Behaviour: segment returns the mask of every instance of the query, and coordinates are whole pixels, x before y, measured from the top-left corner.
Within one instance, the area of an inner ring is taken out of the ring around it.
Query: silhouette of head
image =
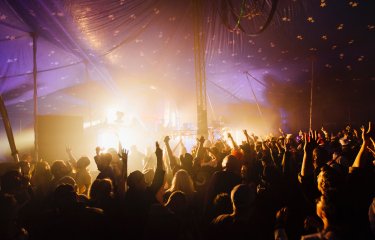
[[[59,179],[67,174],[68,174],[69,171],[67,166],[63,160],[56,160],[52,163],[51,168],[51,172],[55,179]]]
[[[67,209],[73,207],[77,202],[77,195],[75,190],[74,187],[68,184],[61,184],[63,185],[59,185],[55,190],[53,194],[53,200],[55,204],[56,207],[60,209]]]
[[[187,201],[185,193],[184,193],[181,191],[174,191],[170,196],[166,204],[166,206],[172,210],[175,213],[180,214],[178,213],[183,213],[186,211],[187,207]]]
[[[175,174],[172,181],[171,187],[171,191],[181,191],[189,195],[195,192],[193,181],[190,176],[188,172],[186,170],[180,169]]]
[[[227,155],[223,160],[222,165],[223,169],[227,171],[232,172],[236,174],[240,175],[241,171],[241,165],[240,160],[238,160],[235,156],[231,155]]]
[[[329,155],[327,150],[322,147],[318,147],[313,150],[313,162],[314,168],[316,168],[320,167],[328,162],[330,159]]]
[[[96,179],[93,183],[90,189],[90,198],[94,200],[98,200],[108,198],[112,196],[113,192],[113,187],[112,182],[110,179],[106,178],[102,179]]]
[[[240,185],[235,186],[231,192],[231,198],[233,206],[233,209],[237,212],[239,212],[249,210],[251,205],[252,205],[255,200],[256,195],[255,190],[244,184],[238,184]]]
[[[319,175],[317,176],[317,180],[318,190],[323,194],[324,194],[329,191],[342,189],[341,188],[341,187],[343,183],[343,177],[338,171],[331,167],[326,165],[322,166],[324,167],[321,167]]]
[[[104,153],[106,154],[101,154],[99,158],[96,163],[97,165],[98,170],[101,171],[102,171],[109,167],[112,160],[112,155],[109,153]]]
[[[90,162],[90,159],[87,157],[82,157],[78,159],[77,162],[77,169],[84,169],[89,166]]]
[[[147,186],[144,175],[139,171],[138,170],[131,173],[130,173],[127,179],[127,185],[128,185],[130,189],[141,191],[143,191],[145,190]]]
[[[14,170],[6,172],[2,177],[1,175],[1,191],[5,193],[14,194],[18,192],[22,189],[22,182],[21,175],[18,171]]]

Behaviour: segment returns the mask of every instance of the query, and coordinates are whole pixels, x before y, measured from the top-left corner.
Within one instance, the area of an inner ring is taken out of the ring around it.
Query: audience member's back
[[[243,184],[235,186],[231,192],[231,199],[233,206],[233,212],[230,214],[224,214],[220,215],[212,221],[212,231],[208,234],[215,239],[252,239],[257,236],[256,229],[257,226],[254,217],[254,204],[256,196],[256,191],[248,186]]]
[[[94,208],[90,208],[80,204],[77,201],[77,195],[74,189],[71,185],[64,184],[57,187],[53,194],[53,202],[54,208],[46,212],[39,217],[34,225],[34,228],[32,232],[31,239],[95,239],[109,237],[110,232],[108,232],[108,228],[104,219],[102,210]]]

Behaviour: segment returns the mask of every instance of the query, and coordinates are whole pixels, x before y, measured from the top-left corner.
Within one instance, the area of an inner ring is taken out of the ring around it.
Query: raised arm
[[[164,142],[167,150],[169,161],[170,168],[173,170],[177,165],[177,162],[169,143],[170,139],[169,135],[164,138]]]
[[[370,137],[371,143],[372,143],[372,147],[368,146],[367,149],[372,153],[374,160],[375,158],[375,140],[374,142],[373,138]]]
[[[75,170],[77,166],[77,161],[72,152],[72,150],[70,146],[66,146],[66,152],[69,158],[69,163],[72,164],[70,165],[74,167]]]
[[[312,153],[317,144],[316,141],[316,131],[314,135],[313,131],[310,131],[309,134],[305,133],[304,136],[304,151],[303,160],[301,168],[301,173],[300,173],[302,177],[308,176],[313,174],[314,169],[313,162],[313,158]]]
[[[197,138],[198,143],[198,147],[196,157],[200,159],[202,159],[204,157],[205,151],[204,147],[203,147],[205,140],[204,136],[201,136],[198,140]]]
[[[119,189],[120,193],[123,192],[125,192],[125,184],[127,179],[128,173],[128,151],[121,147],[119,152],[119,156],[122,161],[121,179],[120,185]]]
[[[243,129],[244,136],[245,134],[247,144],[250,146],[251,145],[250,140],[250,136],[248,134],[246,128],[244,131]]]
[[[180,147],[180,155],[185,155],[187,152],[187,150],[182,140],[182,138],[181,138],[179,143]]]
[[[367,150],[371,143],[371,137],[370,139],[371,133],[371,122],[370,121],[368,127],[367,131],[363,125],[361,129],[362,133],[362,141],[363,141],[359,151],[352,166],[353,167],[363,168],[366,164],[364,154],[366,150]]]
[[[261,138],[262,142],[262,146],[263,160],[264,161],[268,164],[275,164],[274,158],[273,157],[271,148],[268,146],[267,142],[262,139]]]
[[[322,126],[321,131],[323,132],[325,139],[325,141],[328,141],[326,142],[330,141],[330,136],[328,132],[329,131],[325,131],[327,130]]]
[[[163,186],[164,180],[165,171],[163,169],[163,151],[160,147],[158,142],[156,142],[156,150],[155,152],[157,160],[156,168],[154,177],[151,185],[151,189],[153,192],[153,194],[156,194],[160,189]]]
[[[284,131],[280,128],[279,127],[279,131],[282,137],[285,138],[286,137]]]
[[[234,149],[236,150],[240,149],[239,148],[237,144],[233,138],[231,134],[232,133],[228,133],[228,137],[232,143]]]

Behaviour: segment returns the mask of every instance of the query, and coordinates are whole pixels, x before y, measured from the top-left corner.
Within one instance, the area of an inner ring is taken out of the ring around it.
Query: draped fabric
[[[39,110],[41,114],[100,114],[107,104],[102,100],[127,106],[128,111],[137,111],[140,105],[131,103],[142,101],[146,104],[154,104],[156,109],[161,109],[163,104],[156,103],[154,99],[170,101],[179,108],[194,109],[195,95],[193,29],[192,23],[193,15],[191,0],[95,0],[68,0],[60,1],[38,0],[33,1],[5,0],[0,2],[0,91],[6,102],[12,119],[32,119],[32,39],[30,33],[37,33],[37,51]],[[283,1],[205,0],[203,19],[205,34],[207,89],[210,119],[227,113],[234,106],[258,102],[261,107],[279,110],[299,111],[290,102],[306,102],[311,78],[311,62],[314,61],[314,70],[317,74],[317,84],[318,98],[330,99],[332,91],[340,90],[344,96],[336,96],[333,101],[327,100],[326,111],[338,103],[363,104],[358,98],[365,95],[369,101],[374,97],[369,91],[374,85],[375,74],[371,65],[374,61],[374,1],[317,1],[287,0]],[[266,26],[267,19],[272,12],[272,4],[277,4],[271,22]],[[146,117],[159,114],[158,110],[150,110]],[[259,115],[255,108],[249,108],[253,115]],[[350,94],[352,99],[344,97]]]

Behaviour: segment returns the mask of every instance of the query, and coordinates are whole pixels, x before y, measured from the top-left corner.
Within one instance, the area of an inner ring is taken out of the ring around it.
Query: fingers
[[[370,140],[372,144],[372,148],[369,146],[367,146],[367,148],[375,157],[375,142],[371,136],[370,139]]]
[[[307,133],[303,133],[304,139],[304,144],[306,147],[308,140]]]
[[[375,154],[375,150],[374,150],[369,147],[367,147],[368,151],[370,151],[374,156]]]

